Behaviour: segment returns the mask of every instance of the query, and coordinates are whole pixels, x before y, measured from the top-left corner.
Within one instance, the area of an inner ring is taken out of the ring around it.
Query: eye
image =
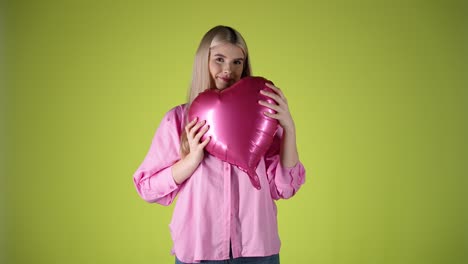
[[[241,65],[242,63],[242,61],[240,60],[236,60],[234,63],[234,64]]]
[[[215,61],[220,62],[224,62],[224,59],[220,57],[217,57],[215,60]]]

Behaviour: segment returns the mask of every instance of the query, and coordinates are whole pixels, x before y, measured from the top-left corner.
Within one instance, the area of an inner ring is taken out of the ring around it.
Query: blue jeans
[[[230,248],[230,259],[228,260],[220,260],[212,261],[208,260],[204,261],[201,261],[201,263],[210,264],[221,264],[225,263],[238,264],[278,264],[280,263],[279,254],[271,255],[273,256],[259,257],[247,257],[233,258],[232,253],[232,248]],[[181,262],[176,256],[175,264],[190,264],[188,263]]]
[[[201,263],[210,264],[222,264],[226,263],[237,264],[278,264],[280,263],[279,258],[279,254],[274,255],[265,257],[243,257],[232,259],[234,258],[228,259],[230,260],[205,261],[201,261]],[[176,264],[190,264],[182,262],[176,258]]]

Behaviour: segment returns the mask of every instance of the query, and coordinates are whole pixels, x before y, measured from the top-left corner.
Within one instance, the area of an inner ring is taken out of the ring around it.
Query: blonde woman
[[[173,243],[171,254],[175,256],[175,263],[279,263],[280,240],[278,232],[276,200],[291,198],[305,181],[305,171],[297,153],[295,125],[288,108],[287,100],[280,89],[272,85],[267,85],[275,92],[261,92],[272,99],[278,104],[272,104],[262,101],[258,103],[276,111],[276,114],[264,114],[278,120],[280,126],[271,147],[258,164],[256,171],[260,179],[261,190],[255,189],[244,171],[211,155],[205,155],[204,150],[210,139],[200,140],[209,128],[203,120],[186,120],[188,107],[198,94],[208,88],[226,89],[244,77],[251,75],[250,59],[246,43],[240,33],[228,26],[216,26],[208,31],[203,37],[196,53],[188,102],[173,108],[166,113],[155,134],[148,153],[133,176],[135,186],[140,196],[147,202],[161,204],[166,206],[172,203],[178,194],[178,198],[169,227]]]

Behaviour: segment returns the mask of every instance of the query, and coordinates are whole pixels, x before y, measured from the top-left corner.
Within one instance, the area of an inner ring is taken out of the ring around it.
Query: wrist
[[[293,122],[292,124],[283,126],[282,128],[283,128],[284,133],[291,134],[293,134],[294,136],[295,132],[295,126]]]
[[[197,159],[196,155],[193,154],[193,152],[189,152],[184,158],[185,163],[191,168],[195,169],[199,164],[201,162]]]
[[[172,168],[172,172],[174,180],[178,185],[182,184],[185,180],[191,176],[194,171],[198,166],[199,162],[197,162],[193,154],[189,153],[188,154],[181,158]]]

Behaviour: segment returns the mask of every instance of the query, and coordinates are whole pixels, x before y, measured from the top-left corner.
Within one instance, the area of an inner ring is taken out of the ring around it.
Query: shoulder
[[[175,126],[180,130],[184,121],[185,114],[186,110],[186,104],[182,104],[176,106],[172,108],[166,112],[161,123],[173,126]]]
[[[171,119],[175,118],[176,119],[183,119],[185,115],[185,110],[186,104],[182,104],[180,105],[174,106],[174,107],[170,109],[164,114],[164,118],[167,119],[167,118]]]

